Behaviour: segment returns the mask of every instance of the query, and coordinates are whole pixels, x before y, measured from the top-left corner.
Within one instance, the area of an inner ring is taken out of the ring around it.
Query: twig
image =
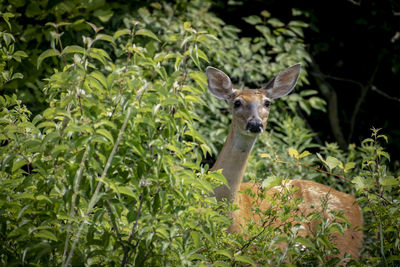
[[[88,155],[90,149],[90,145],[88,143],[80,163],[79,168],[76,173],[76,175],[74,181],[74,192],[72,196],[70,211],[69,217],[73,217],[74,216],[74,212],[76,199],[78,195],[80,182],[81,180],[82,175],[85,162],[87,159],[87,153]],[[65,241],[63,256],[62,259],[64,263],[65,258],[66,260],[69,242],[71,227],[71,223],[70,223],[67,228],[67,233]]]
[[[137,228],[139,218],[140,218],[141,211],[144,200],[144,192],[143,190],[139,198],[140,201],[138,210],[136,216],[136,220],[132,227],[131,233],[128,240],[128,245],[131,243]],[[130,253],[129,255],[129,247],[125,247],[124,252],[124,256],[122,261],[121,266],[122,267],[126,266],[127,262],[128,262],[131,255]],[[139,244],[139,240],[135,246],[135,247]]]
[[[358,1],[358,2],[354,0],[348,0],[349,2],[355,5],[360,6],[361,4],[361,0]]]
[[[384,92],[378,89],[376,86],[372,85],[371,88],[371,90],[385,97],[385,98],[399,102],[400,102],[400,98],[395,97],[391,96]]]
[[[106,204],[106,208],[108,212],[111,219],[111,223],[113,224],[113,229],[114,227],[117,237],[118,241],[120,242],[123,249],[125,249],[125,246],[122,239],[121,235],[119,231],[118,225],[116,224],[115,217],[114,213],[112,212],[111,205],[108,199],[107,198],[105,202]]]
[[[356,122],[356,119],[362,104],[365,99],[366,96],[369,89],[375,78],[377,72],[380,65],[379,62],[378,62],[367,84],[361,87],[361,94],[356,103],[353,110],[350,123],[350,131],[348,136],[347,141],[350,142],[353,136],[355,126]]]
[[[103,184],[103,181],[111,165],[114,156],[117,150],[119,142],[121,141],[122,137],[132,113],[132,107],[129,107],[127,115],[119,132],[117,139],[109,156],[102,174],[100,178],[94,193],[91,198],[86,212],[83,218],[87,218],[92,211],[93,208],[98,201],[99,192]],[[79,240],[81,233],[86,222],[86,219],[82,221],[82,222],[78,230],[77,234],[73,243],[67,259],[62,266],[67,267],[72,259],[73,253]]]
[[[326,75],[322,74],[321,70],[320,70],[318,65],[312,64],[313,71],[311,73],[314,77],[320,91],[328,103],[328,111],[329,121],[331,128],[333,134],[338,143],[340,148],[344,150],[348,149],[348,145],[345,139],[342,131],[340,125],[339,117],[338,112],[338,102],[336,93],[334,89],[325,79]],[[332,76],[327,76],[330,77]]]

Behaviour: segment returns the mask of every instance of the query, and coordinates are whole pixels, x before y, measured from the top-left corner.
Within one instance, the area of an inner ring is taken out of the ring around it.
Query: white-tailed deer
[[[235,90],[230,79],[224,72],[210,66],[206,70],[209,91],[217,98],[227,100],[232,108],[233,118],[226,141],[214,165],[210,170],[221,170],[227,180],[229,187],[225,186],[218,187],[213,191],[217,200],[226,199],[232,201],[240,208],[232,213],[233,223],[229,231],[241,232],[243,227],[251,220],[260,223],[261,217],[253,212],[254,198],[247,194],[237,194],[238,190],[243,191],[248,188],[256,194],[261,193],[261,185],[256,183],[241,183],[250,153],[258,135],[262,133],[266,126],[270,108],[271,100],[288,95],[296,85],[300,72],[301,64],[296,64],[283,71],[270,81],[262,89],[246,90]],[[363,226],[363,219],[359,207],[355,202],[355,198],[351,195],[340,192],[330,187],[308,180],[293,180],[284,185],[297,188],[295,195],[303,198],[298,210],[304,214],[308,214],[321,207],[321,198],[327,198],[328,200],[325,218],[329,218],[328,212],[333,210],[342,211],[352,227],[345,231],[344,236],[334,233],[333,240],[339,251],[339,257],[343,259],[344,253],[350,253],[354,259],[358,259],[363,240],[363,232],[357,228]],[[302,223],[304,229],[301,235],[305,236],[311,233],[317,225],[313,223]],[[282,186],[276,186],[262,193],[272,196],[282,190]],[[270,203],[264,200],[259,203],[259,209],[264,210],[270,207]]]

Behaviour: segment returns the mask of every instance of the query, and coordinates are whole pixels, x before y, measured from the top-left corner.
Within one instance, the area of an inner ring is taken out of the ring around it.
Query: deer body
[[[256,195],[262,192],[261,185],[254,183],[241,183],[251,151],[258,135],[264,131],[269,113],[269,106],[272,99],[281,97],[290,93],[296,84],[300,71],[300,64],[296,64],[282,72],[260,89],[254,90],[234,90],[229,77],[221,71],[211,67],[207,68],[208,87],[212,94],[218,98],[228,100],[232,108],[233,117],[228,136],[220,154],[211,170],[221,170],[227,180],[229,187],[225,186],[218,187],[213,191],[217,200],[226,199],[235,203],[240,208],[231,214],[233,218],[233,224],[228,231],[241,232],[251,219],[260,225],[264,219],[252,212],[254,203],[262,210],[268,209],[271,205],[266,199],[259,201],[247,194],[237,193],[248,188]],[[351,228],[347,230],[344,235],[334,234],[334,242],[339,250],[339,257],[343,257],[345,252],[358,259],[363,240],[362,230],[354,229],[363,225],[362,214],[353,196],[343,193],[324,185],[308,180],[293,180],[284,185],[288,187],[293,187],[297,189],[295,196],[302,198],[302,202],[297,211],[306,215],[321,208],[321,198],[328,197],[327,208],[325,218],[329,218],[328,212],[332,210],[343,211],[345,216],[351,224]],[[305,236],[311,233],[316,227],[315,222],[307,223],[302,222],[303,228],[300,234]],[[262,193],[272,197],[283,189],[282,186],[276,186]],[[273,225],[279,226],[280,221],[274,221]],[[272,207],[278,209],[280,207]]]

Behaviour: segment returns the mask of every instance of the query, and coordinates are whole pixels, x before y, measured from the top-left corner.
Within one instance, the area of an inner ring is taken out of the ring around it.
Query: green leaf
[[[69,146],[65,144],[61,144],[63,145],[57,145],[52,149],[51,153],[53,156],[57,156],[59,152],[64,151],[65,151],[69,150]]]
[[[19,169],[27,163],[27,160],[21,156],[17,156],[13,161],[12,173],[13,173],[17,170]]]
[[[297,160],[299,157],[299,152],[294,148],[289,148],[288,151],[289,155],[296,158]]]
[[[37,68],[38,70],[43,60],[49,57],[58,56],[60,56],[61,55],[59,51],[55,49],[49,49],[45,51],[38,57],[37,62]]]
[[[267,22],[274,27],[283,27],[284,25],[284,23],[283,23],[279,20],[275,18],[272,18],[267,21]]]
[[[232,259],[233,256],[231,252],[227,250],[223,249],[218,249],[220,250],[216,250],[215,253],[217,255],[221,255],[227,257],[228,259]]]
[[[306,150],[304,151],[300,154],[298,158],[300,159],[308,156],[309,154],[310,156],[310,152]]]
[[[344,173],[348,172],[349,170],[354,168],[356,164],[354,163],[356,162],[347,162],[345,165],[344,169]]]
[[[326,159],[326,163],[328,166],[330,170],[332,170],[337,167],[341,168],[342,170],[343,168],[343,163],[341,161],[334,157],[330,156],[329,155]]]
[[[118,193],[126,195],[131,197],[135,199],[137,199],[137,195],[132,191],[132,189],[126,186],[116,186],[115,188]]]
[[[156,35],[152,32],[149,30],[145,29],[141,29],[139,30],[134,34],[139,35],[146,36],[151,38],[157,41],[160,41]]]
[[[355,188],[360,191],[361,191],[365,188],[369,189],[370,188],[372,187],[372,184],[367,181],[369,180],[362,178],[364,177],[357,176],[351,181],[355,184]]]
[[[58,241],[57,237],[54,234],[47,230],[42,230],[40,231],[34,235],[37,238],[42,238],[49,239],[54,241]]]
[[[250,257],[243,255],[237,255],[239,256],[235,256],[235,261],[241,262],[242,263],[249,264],[253,266],[256,266],[256,264]]]
[[[73,45],[65,47],[63,51],[62,50],[62,55],[67,54],[74,54],[76,53],[85,54],[85,49],[82,47],[76,45]]]
[[[196,248],[200,247],[201,243],[200,244],[201,237],[199,232],[195,231],[191,231],[190,234],[194,244],[195,248]]]
[[[296,237],[294,241],[303,245],[309,248],[315,249],[315,246],[309,239],[299,236],[297,237]]]
[[[91,76],[100,82],[105,89],[107,89],[108,88],[107,83],[106,76],[105,78],[104,74],[98,71],[93,71],[95,72],[90,73],[90,77]]]
[[[386,177],[382,177],[380,180],[380,184],[383,186],[392,186],[399,185],[399,181],[394,177],[392,176],[388,176]]]
[[[214,262],[213,262],[212,266],[215,267],[231,267],[232,265],[222,261],[216,261]]]
[[[110,43],[115,44],[113,37],[109,35],[105,34],[98,34],[95,39],[96,40],[102,40]]]
[[[275,175],[271,175],[273,176],[269,176],[266,180],[265,178],[262,183],[262,188],[266,190],[267,190],[275,186],[277,186],[281,184],[282,182],[282,177],[277,176]]]
[[[243,18],[243,20],[244,20],[248,23],[253,25],[258,24],[262,22],[262,20],[259,16],[255,15],[251,15],[251,16]]]
[[[96,133],[101,135],[105,137],[113,144],[114,144],[114,139],[111,133],[107,130],[103,128],[101,129],[96,130]]]
[[[123,30],[119,30],[114,33],[113,37],[115,40],[122,36],[126,35],[130,35],[131,33],[132,32],[128,29],[121,29]]]

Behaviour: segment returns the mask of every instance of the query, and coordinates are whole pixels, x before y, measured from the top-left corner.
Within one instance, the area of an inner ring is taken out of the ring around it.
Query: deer
[[[206,68],[207,83],[209,91],[218,99],[228,101],[232,114],[232,118],[228,135],[221,151],[210,171],[222,170],[228,184],[215,187],[213,194],[218,201],[224,200],[233,202],[237,207],[230,215],[232,219],[232,225],[228,228],[228,232],[243,233],[243,229],[251,221],[261,224],[262,218],[253,212],[255,202],[262,211],[271,206],[268,200],[256,201],[254,195],[262,193],[272,196],[282,191],[283,187],[294,188],[296,196],[301,197],[302,201],[298,208],[303,214],[309,214],[321,205],[321,198],[328,198],[327,210],[323,215],[325,219],[329,219],[329,211],[341,211],[351,225],[343,234],[333,233],[333,242],[339,251],[338,257],[343,259],[346,253],[351,255],[355,259],[359,259],[363,241],[363,233],[361,229],[363,225],[363,218],[360,208],[352,195],[344,193],[325,185],[309,180],[291,180],[283,185],[273,187],[264,191],[259,183],[253,182],[242,182],[246,167],[250,154],[258,136],[263,133],[266,127],[272,100],[288,95],[294,88],[300,76],[301,64],[299,63],[284,70],[259,89],[248,89],[238,90],[234,88],[230,78],[225,73],[218,69],[210,66]],[[302,222],[302,236],[309,236],[317,226],[315,222],[306,224]],[[251,190],[252,194],[237,193]]]

